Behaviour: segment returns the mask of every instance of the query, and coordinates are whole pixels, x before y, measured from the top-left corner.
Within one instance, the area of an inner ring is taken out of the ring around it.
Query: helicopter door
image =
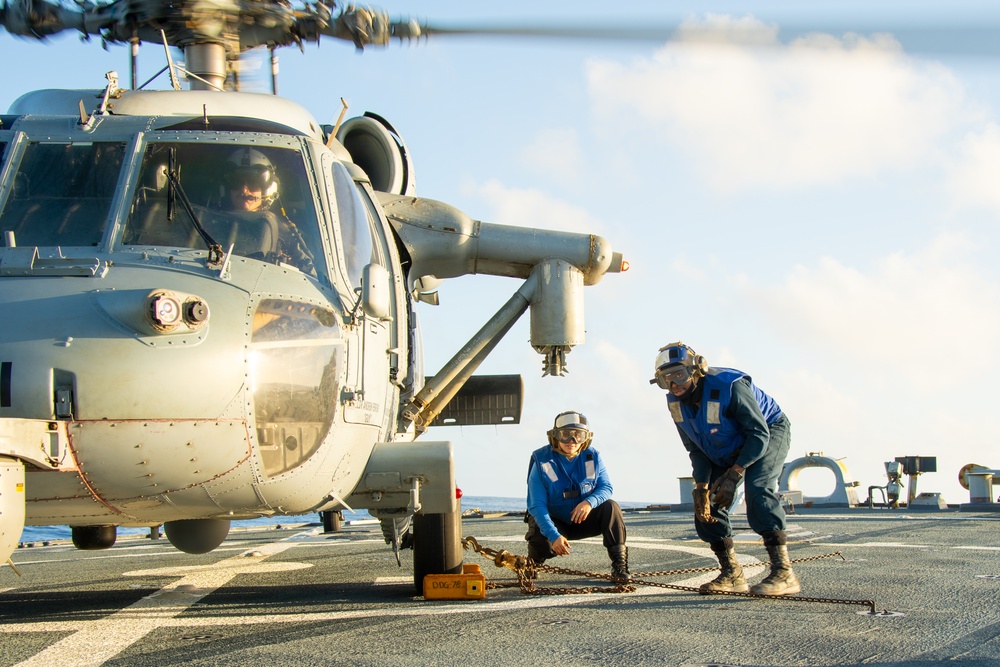
[[[344,417],[347,422],[374,425],[384,429],[388,426],[391,391],[389,363],[390,333],[389,322],[367,315],[358,307],[356,314],[354,333],[358,337],[357,344],[351,349],[361,351],[348,359],[348,382],[345,388]],[[325,170],[334,188],[337,208],[335,235],[343,256],[343,276],[355,294],[360,292],[365,266],[374,262],[385,267],[386,259],[384,250],[376,245],[367,210],[350,175],[344,166],[331,160]],[[395,313],[395,294],[389,285],[381,286],[390,293],[390,313]]]

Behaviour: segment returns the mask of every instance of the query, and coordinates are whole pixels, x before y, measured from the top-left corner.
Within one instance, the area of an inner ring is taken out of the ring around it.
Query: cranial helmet
[[[686,371],[689,376],[697,380],[704,376],[708,367],[707,361],[682,342],[678,341],[660,348],[654,366],[654,378],[650,380],[650,384],[655,384],[664,389],[669,389],[673,378],[669,377],[679,371]],[[672,381],[682,385],[686,378],[681,383],[674,379]],[[683,376],[683,372],[676,375]]]
[[[582,445],[581,450],[588,448],[594,435],[589,429],[587,419],[583,414],[575,411],[565,411],[555,416],[553,427],[547,433],[550,444],[553,448],[557,448],[559,436],[566,435],[574,437]]]
[[[279,185],[275,175],[273,166],[269,159],[260,151],[249,147],[242,147],[230,155],[226,163],[227,170],[224,184],[228,194],[233,191],[240,192],[246,184],[253,191],[260,191],[262,195],[264,208],[269,207],[277,197]]]

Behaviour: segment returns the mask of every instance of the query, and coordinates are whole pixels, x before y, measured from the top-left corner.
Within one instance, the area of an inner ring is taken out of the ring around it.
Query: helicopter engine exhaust
[[[230,521],[225,519],[191,519],[170,521],[164,523],[164,531],[171,544],[180,551],[191,554],[202,554],[210,552],[222,544],[228,535],[230,527]]]
[[[383,192],[400,195],[411,195],[415,193],[415,178],[413,166],[406,144],[390,123],[373,112],[366,112],[363,116],[348,119],[337,131],[336,138],[346,148],[352,159],[368,176],[374,189]]]

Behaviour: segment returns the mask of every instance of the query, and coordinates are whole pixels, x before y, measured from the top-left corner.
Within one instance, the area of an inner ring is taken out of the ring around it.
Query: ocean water
[[[462,511],[478,509],[484,512],[523,512],[526,508],[525,498],[482,496],[464,496],[462,500]],[[24,526],[20,542],[40,542],[52,540],[71,540],[71,532],[68,526]],[[233,528],[243,527],[285,525],[322,522],[319,515],[313,514],[267,517],[250,520],[233,522]],[[345,522],[352,521],[370,520],[374,518],[366,511],[348,511],[343,512]],[[133,528],[123,527],[118,530],[118,535],[147,535],[149,528]],[[648,506],[650,503],[616,501],[624,508],[639,508]]]

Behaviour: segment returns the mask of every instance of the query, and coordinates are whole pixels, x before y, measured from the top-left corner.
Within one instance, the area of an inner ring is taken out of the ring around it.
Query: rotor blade
[[[684,22],[637,25],[529,25],[525,24],[445,26],[420,25],[421,35],[440,37],[455,36],[546,38],[578,40],[679,43],[687,45],[716,45],[727,44],[760,48],[782,47],[807,36],[823,34],[836,36],[855,35],[863,36],[889,35],[900,43],[906,52],[933,55],[1000,56],[1000,23],[990,22],[975,24],[945,24],[932,26],[910,25],[883,26],[869,24],[845,25],[820,25],[772,24],[736,19],[732,22],[716,25],[704,22]]]

